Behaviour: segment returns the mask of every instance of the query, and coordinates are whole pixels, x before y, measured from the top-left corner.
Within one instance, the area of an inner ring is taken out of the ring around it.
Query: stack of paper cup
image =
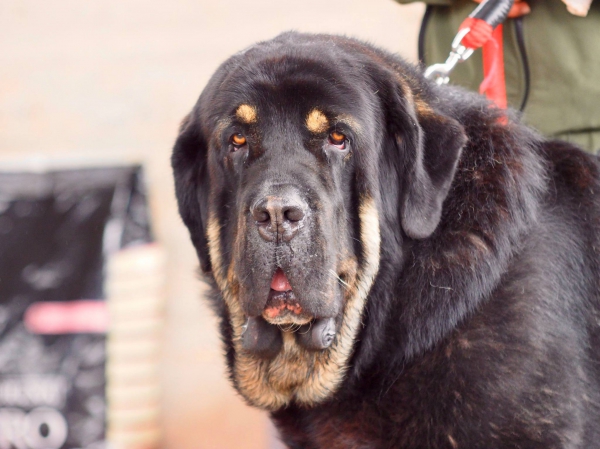
[[[158,447],[160,440],[160,402],[159,379],[160,346],[164,315],[165,254],[158,244],[147,244],[124,249],[110,256],[107,265],[107,293],[110,321],[107,348],[108,355],[107,366],[107,416],[108,426],[107,439],[112,449],[152,449]]]

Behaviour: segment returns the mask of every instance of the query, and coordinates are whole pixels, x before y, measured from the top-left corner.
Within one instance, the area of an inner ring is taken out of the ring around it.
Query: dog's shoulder
[[[600,181],[599,161],[598,156],[592,155],[583,151],[574,145],[564,141],[558,140],[550,140],[545,142],[544,149],[544,153],[550,163],[550,171],[553,181],[560,184],[559,188],[581,197],[590,199],[594,198],[598,191],[597,187]]]

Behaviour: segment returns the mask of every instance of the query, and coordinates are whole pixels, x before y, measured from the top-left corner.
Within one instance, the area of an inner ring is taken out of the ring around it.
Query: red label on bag
[[[60,302],[40,302],[34,303],[25,311],[24,322],[26,327],[29,332],[37,334],[65,334],[88,333],[106,333],[108,328],[109,316],[107,305],[105,301],[91,300],[76,300],[78,301]]]

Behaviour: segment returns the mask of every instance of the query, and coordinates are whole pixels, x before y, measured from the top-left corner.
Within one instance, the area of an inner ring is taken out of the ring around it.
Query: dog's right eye
[[[236,133],[231,136],[230,140],[232,145],[237,149],[243,146],[247,143],[247,139],[240,133]]]
[[[329,140],[332,145],[340,149],[341,150],[345,150],[346,146],[347,137],[343,134],[339,132],[335,131],[334,131],[329,134]]]

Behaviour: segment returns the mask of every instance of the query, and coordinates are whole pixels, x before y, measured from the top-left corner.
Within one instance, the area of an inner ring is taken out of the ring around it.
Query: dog
[[[198,255],[202,272],[212,288],[211,302],[219,318],[231,383],[249,404],[268,411],[289,448],[453,448],[600,448],[600,193],[598,160],[565,142],[545,139],[521,123],[516,113],[498,109],[481,97],[456,87],[438,86],[424,78],[421,70],[378,48],[350,38],[289,32],[240,52],[224,62],[211,79],[190,114],[183,120],[172,157],[178,207]]]

